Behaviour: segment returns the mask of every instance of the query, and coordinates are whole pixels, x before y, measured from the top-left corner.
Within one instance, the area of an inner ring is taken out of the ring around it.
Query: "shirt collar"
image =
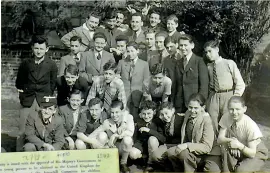
[[[35,64],[39,64],[38,65],[43,62],[45,58],[44,59],[44,55],[41,59],[37,60],[35,60]]]
[[[172,36],[176,31],[176,30],[172,32],[167,35]]]
[[[135,31],[137,38],[142,31],[142,28],[141,28],[137,31]]]
[[[82,26],[82,27],[90,32],[95,32],[90,30],[89,29],[86,24],[85,22]]]
[[[42,118],[43,123],[46,124],[46,125],[51,123],[52,121],[52,116],[48,119],[46,119]]]
[[[189,62],[190,59],[193,53],[192,51],[190,54],[186,55],[187,62]]]
[[[99,53],[101,56],[102,58],[102,55],[103,51],[97,52],[95,49],[94,51],[95,57],[97,57]]]

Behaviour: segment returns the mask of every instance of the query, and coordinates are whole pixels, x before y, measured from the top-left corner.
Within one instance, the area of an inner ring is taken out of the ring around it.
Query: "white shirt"
[[[170,36],[172,36],[176,31],[176,30],[170,33],[167,34]]]
[[[44,57],[40,58],[42,59],[36,60],[35,59],[35,64],[39,64],[38,65],[42,62],[44,61]]]

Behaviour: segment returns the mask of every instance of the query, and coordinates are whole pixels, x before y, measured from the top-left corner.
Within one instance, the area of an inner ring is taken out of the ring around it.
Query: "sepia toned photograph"
[[[270,172],[270,106],[270,1],[243,1],[159,0],[100,0],[80,1],[76,0],[62,1],[51,0],[37,1],[22,1],[2,0],[1,5],[1,137],[0,172],[7,173],[15,172],[28,173],[74,173],[89,172],[112,173],[185,172]]]

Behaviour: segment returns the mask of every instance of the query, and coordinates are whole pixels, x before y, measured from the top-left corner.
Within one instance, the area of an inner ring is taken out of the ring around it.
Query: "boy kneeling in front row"
[[[41,102],[40,105],[40,111],[36,112],[32,112],[29,116],[27,120],[25,134],[26,132],[26,139],[28,143],[24,144],[23,150],[27,152],[34,151],[46,151],[61,150],[62,146],[63,146],[65,141],[64,136],[64,129],[62,119],[57,114],[57,109],[56,107],[57,101],[55,97],[43,97]]]

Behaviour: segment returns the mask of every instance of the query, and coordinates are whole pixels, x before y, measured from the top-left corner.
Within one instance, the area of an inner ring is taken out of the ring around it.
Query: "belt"
[[[229,92],[234,90],[232,89],[228,89],[216,91],[213,90],[215,89],[210,89],[217,93],[224,93]]]

